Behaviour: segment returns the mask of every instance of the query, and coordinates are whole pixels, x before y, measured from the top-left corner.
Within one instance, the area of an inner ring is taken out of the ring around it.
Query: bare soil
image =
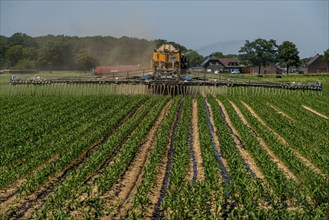
[[[19,187],[23,186],[26,182],[27,181],[25,177],[24,179],[20,179],[16,181],[13,185],[5,189],[0,192],[0,199],[1,197],[0,204],[0,214],[5,212],[8,208],[10,206],[15,202],[20,199],[19,196]],[[56,155],[52,157],[48,162],[44,163],[32,171],[30,175],[31,176],[35,175],[36,173],[44,168],[50,164],[53,164],[57,162],[59,158],[58,155]]]
[[[168,144],[164,155],[161,163],[158,170],[158,174],[156,177],[153,187],[150,194],[148,198],[149,202],[149,205],[146,212],[146,218],[158,218],[155,216],[161,215],[161,203],[162,203],[160,199],[164,197],[169,182],[168,180],[170,172],[170,168],[172,160],[174,153],[174,143],[180,119],[181,119],[181,111],[183,104],[183,100],[181,100],[176,113],[175,119],[172,125],[170,134],[168,138]]]
[[[231,104],[239,116],[242,121],[247,127],[253,131],[253,136],[256,138],[260,145],[268,154],[272,159],[272,160],[285,175],[288,178],[293,180],[297,182],[298,181],[296,177],[274,153],[267,145],[263,139],[257,134],[246,119],[245,118],[242,113],[239,109],[234,103],[230,101]]]
[[[277,139],[283,144],[291,149],[295,155],[296,156],[305,163],[305,165],[309,167],[311,169],[316,173],[324,176],[324,175],[318,167],[317,167],[310,161],[301,155],[297,150],[293,149],[285,139],[277,133],[264,122],[249,105],[242,101],[242,102],[252,114],[262,125],[272,132]]]
[[[10,208],[17,211],[13,215],[17,216],[21,216],[25,218],[29,218],[37,209],[36,208],[42,207],[45,202],[46,197],[53,192],[53,191],[58,185],[64,181],[68,173],[72,170],[82,165],[85,160],[107,139],[109,135],[114,131],[114,127],[110,132],[103,137],[98,140],[86,150],[76,159],[69,164],[65,169],[57,173],[46,182],[38,191],[34,192],[27,196],[16,199],[17,195],[9,200],[12,202],[16,202]],[[8,209],[9,202],[6,202],[6,208]]]
[[[243,144],[240,142],[241,138],[240,135],[233,125],[225,108],[223,104],[217,99],[218,104],[219,104],[222,109],[226,119],[226,121],[229,126],[232,130],[233,132],[232,136],[239,152],[244,161],[248,164],[251,170],[255,173],[256,177],[263,179],[264,177],[263,173],[261,171],[257,166],[255,162],[252,157],[247,150],[241,147],[239,147]],[[236,138],[237,135],[240,139]]]
[[[132,204],[132,198],[136,195],[138,186],[141,184],[144,173],[143,169],[149,157],[150,150],[152,146],[158,129],[161,123],[167,114],[168,110],[173,102],[171,101],[166,104],[166,105],[160,114],[155,123],[148,134],[143,144],[140,148],[131,165],[126,172],[119,182],[116,183],[109,192],[105,194],[105,198],[112,198],[107,201],[111,206],[115,205],[116,209],[113,214],[113,218],[124,218],[126,215]]]
[[[217,133],[217,129],[214,122],[212,109],[211,108],[208,102],[207,103],[209,109],[210,117],[210,121],[213,127],[213,130],[212,135],[215,143],[216,149],[218,153],[221,152],[220,144],[219,139],[216,133]],[[223,163],[225,168],[228,171],[226,172],[230,172],[230,169],[227,162],[225,158],[221,157]]]
[[[328,119],[329,119],[329,117],[327,117],[327,116],[323,114],[318,112],[319,111],[316,111],[313,109],[307,106],[303,105],[302,106],[302,107],[311,112],[323,118]]]
[[[196,99],[193,100],[192,109],[192,121],[193,139],[193,150],[195,154],[195,158],[197,166],[197,180],[199,181],[203,181],[204,179],[204,173],[202,157],[201,148],[199,138],[198,119],[198,114],[197,103]]]
[[[270,107],[274,109],[278,114],[280,114],[285,117],[291,120],[293,120],[293,118],[292,118],[285,113],[277,107],[271,104],[267,103]]]

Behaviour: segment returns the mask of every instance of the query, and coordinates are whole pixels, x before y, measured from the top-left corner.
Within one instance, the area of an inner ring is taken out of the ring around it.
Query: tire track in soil
[[[289,116],[277,107],[269,103],[266,104],[268,105],[273,109],[279,114],[280,114],[285,117],[291,120],[295,120]]]
[[[16,181],[15,186],[5,189],[3,193],[2,191],[0,194],[0,216],[5,213],[6,209],[11,205],[17,200],[19,195],[19,191],[18,188],[22,185],[23,185],[26,180],[25,179],[21,179]]]
[[[196,166],[196,180],[199,181],[204,181],[204,177],[205,177],[204,173],[202,156],[201,151],[201,147],[199,139],[198,119],[198,112],[197,105],[197,101],[198,100],[194,99],[192,105],[192,116],[191,121],[192,119],[192,149],[194,153],[195,160]],[[192,159],[191,161],[190,168],[191,172],[193,169]],[[193,175],[190,175],[189,179],[193,180]]]
[[[223,104],[217,98],[216,100],[217,102],[221,108],[225,116],[225,120],[230,128],[230,129],[232,132],[232,136],[235,143],[239,152],[239,153],[244,161],[248,164],[251,170],[256,176],[257,178],[264,179],[264,176],[261,170],[259,169],[254,160],[247,150],[240,146],[243,146],[240,135],[233,125],[225,108]]]
[[[27,197],[27,200],[18,202],[21,204],[16,205],[14,209],[9,215],[10,218],[16,217],[17,218],[24,218],[28,219],[32,217],[33,213],[37,211],[42,209],[45,203],[45,199],[48,195],[52,193],[55,188],[63,182],[70,171],[81,166],[91,155],[95,151],[106,141],[113,132],[121,127],[125,121],[129,120],[129,118],[133,117],[136,113],[145,104],[141,104],[138,108],[136,108],[129,113],[124,119],[120,125],[115,128],[111,128],[110,131],[97,141],[75,160],[65,169],[53,177],[38,191],[33,193]]]
[[[328,117],[325,115],[317,111],[316,111],[313,109],[307,106],[303,105],[302,106],[303,108],[321,117],[325,119],[329,119],[329,117]]]
[[[150,204],[145,214],[146,217],[150,219],[159,219],[163,218],[163,213],[161,209],[161,205],[164,198],[166,194],[166,190],[169,183],[169,177],[172,160],[174,152],[174,142],[177,134],[178,126],[180,121],[183,104],[183,98],[179,104],[175,119],[172,126],[171,131],[172,131],[169,137],[169,142],[167,146],[166,153],[163,158],[160,166],[156,180],[155,179],[154,189],[152,189],[151,194],[148,199],[149,199]]]
[[[265,127],[272,132],[277,139],[284,145],[290,148],[297,157],[302,161],[303,161],[306,166],[307,166],[316,173],[322,176],[325,176],[325,174],[317,167],[310,161],[301,155],[297,150],[293,149],[287,141],[281,136],[277,133],[264,122],[250,106],[246,103],[242,101],[242,102],[254,117]]]
[[[106,202],[116,207],[115,214],[110,218],[120,219],[126,216],[128,211],[132,205],[132,201],[133,197],[137,194],[137,187],[141,184],[144,173],[144,167],[149,158],[150,150],[154,142],[155,137],[160,125],[165,117],[172,104],[172,99],[165,106],[158,117],[155,123],[148,134],[131,164],[120,181],[116,183],[108,193],[105,193],[103,198],[111,198]]]
[[[267,153],[272,159],[272,160],[277,166],[284,174],[288,179],[291,179],[295,181],[296,182],[298,182],[298,179],[296,177],[284,164],[274,153],[267,145],[263,139],[257,134],[243,115],[239,108],[231,101],[229,101],[232,106],[236,112],[243,123],[248,127],[251,132],[252,130],[252,135],[256,138],[260,145]]]

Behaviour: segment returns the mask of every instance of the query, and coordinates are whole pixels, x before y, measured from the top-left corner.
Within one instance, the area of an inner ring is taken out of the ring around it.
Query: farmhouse
[[[224,72],[224,64],[220,62],[220,60],[216,57],[212,55],[206,59],[201,65],[205,70],[206,72],[211,73],[217,73]]]
[[[320,55],[318,54],[316,55],[306,63],[304,70],[304,73],[320,73],[329,72],[329,64],[323,59],[323,55]]]
[[[220,62],[224,65],[224,71],[227,72],[231,73],[234,72],[240,73],[242,68],[242,64],[241,66],[240,61],[238,58],[219,58]]]
[[[245,66],[241,64],[239,59],[237,58],[218,58],[214,56],[209,56],[201,65],[207,73],[220,73],[224,72],[231,73],[258,73],[259,70],[257,66]],[[274,64],[270,64],[264,67],[261,67],[260,72],[262,74],[273,74],[282,73],[282,69],[278,67]]]
[[[205,70],[205,71],[211,73],[209,72],[215,73],[228,72],[230,73],[235,72],[240,73],[243,67],[244,66],[240,65],[240,62],[238,58],[218,58],[212,55],[206,59],[201,65]]]

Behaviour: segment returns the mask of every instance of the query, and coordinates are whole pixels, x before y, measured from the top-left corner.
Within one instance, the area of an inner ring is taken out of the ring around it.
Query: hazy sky
[[[329,49],[329,0],[312,0],[286,1],[282,0],[270,1],[266,0],[262,1],[238,1],[234,0],[226,1],[221,0],[205,1],[108,1],[90,1],[38,0],[34,1],[26,0],[0,0],[1,23],[0,30],[1,35],[10,36],[18,31],[33,36],[40,36],[49,34],[58,35],[82,36],[109,35],[117,37],[124,36],[152,39],[165,39],[177,42],[191,49],[197,50],[204,55],[211,52],[220,51],[226,53],[237,53],[246,40],[253,40],[257,38],[274,39],[280,44],[286,39],[295,43],[300,52],[300,57],[308,57],[318,53],[322,54],[324,50]]]

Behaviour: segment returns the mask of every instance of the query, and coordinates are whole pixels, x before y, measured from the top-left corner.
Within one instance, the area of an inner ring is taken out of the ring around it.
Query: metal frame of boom
[[[54,83],[65,84],[121,84],[144,85],[166,85],[170,86],[174,85],[183,86],[209,86],[218,87],[222,86],[233,87],[254,87],[273,88],[295,90],[305,90],[322,91],[322,87],[321,83],[309,83],[305,84],[299,83],[280,83],[258,82],[243,82],[221,81],[193,80],[189,81],[183,80],[171,80],[163,78],[154,80],[153,78],[144,80],[138,79],[122,79],[124,80],[116,79],[92,79],[88,80],[72,79],[27,79],[13,78],[10,80],[10,84],[15,85],[28,84],[39,85],[56,84]]]

